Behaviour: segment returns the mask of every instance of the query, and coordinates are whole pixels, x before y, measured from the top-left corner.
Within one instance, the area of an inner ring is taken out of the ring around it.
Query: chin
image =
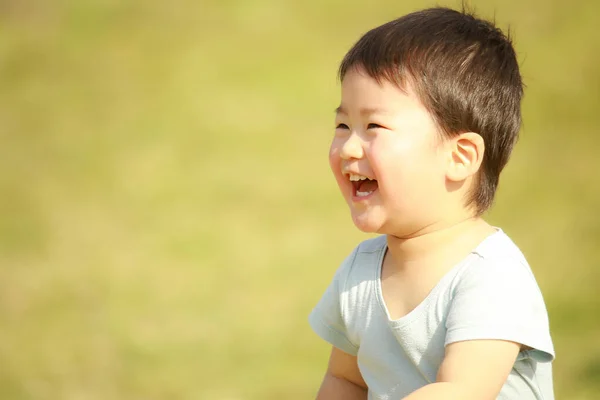
[[[381,230],[383,225],[383,221],[379,220],[380,219],[362,215],[352,215],[353,222],[356,227],[361,231],[365,233],[379,233]]]

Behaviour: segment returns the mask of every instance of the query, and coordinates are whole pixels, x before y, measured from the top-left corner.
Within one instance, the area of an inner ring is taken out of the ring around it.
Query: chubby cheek
[[[341,159],[339,153],[339,146],[336,146],[335,140],[330,146],[329,153],[329,161],[330,167],[334,173],[335,174],[336,165],[338,169],[341,164]]]
[[[340,148],[334,141],[331,145],[329,152],[329,164],[332,172],[341,191],[345,195],[348,190],[349,183],[342,173],[342,166],[341,164],[342,160],[340,156]]]
[[[428,195],[425,189],[431,177],[429,173],[431,160],[427,159],[423,153],[422,149],[400,143],[384,143],[378,148],[374,148],[370,158],[373,171],[379,182],[379,188],[385,201],[394,208],[407,209],[425,199]]]

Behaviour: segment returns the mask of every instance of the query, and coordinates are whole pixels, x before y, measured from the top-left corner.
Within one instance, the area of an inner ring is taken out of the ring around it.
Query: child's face
[[[448,155],[436,125],[429,113],[410,89],[406,93],[392,83],[385,81],[380,84],[359,69],[348,71],[343,81],[341,105],[336,116],[336,132],[330,150],[330,165],[342,193],[350,208],[354,224],[363,231],[399,235],[411,235],[436,222],[444,208],[444,197],[447,193],[445,177]]]

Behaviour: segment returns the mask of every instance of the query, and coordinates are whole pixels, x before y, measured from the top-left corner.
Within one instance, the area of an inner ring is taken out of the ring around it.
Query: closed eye
[[[336,129],[343,129],[347,130],[350,128],[345,124],[341,123],[336,126]]]
[[[367,128],[367,129],[371,129],[384,128],[384,127],[378,124],[372,123],[370,123]]]

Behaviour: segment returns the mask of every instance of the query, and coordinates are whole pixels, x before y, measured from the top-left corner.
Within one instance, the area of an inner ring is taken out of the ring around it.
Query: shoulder
[[[380,236],[374,237],[360,242],[346,258],[344,261],[342,266],[350,269],[354,266],[369,263],[369,261],[376,261],[385,250],[387,247],[387,240],[385,234]]]
[[[362,270],[366,269],[371,270],[379,265],[387,247],[387,238],[384,234],[361,242],[355,249],[353,253],[354,255],[352,265],[352,269],[357,270]]]
[[[478,254],[483,259],[494,259],[501,258],[510,259],[520,263],[527,264],[525,257],[520,249],[508,235],[502,229],[496,228],[499,230],[487,238],[478,246],[474,249],[473,253]]]
[[[454,282],[456,289],[463,289],[474,285],[502,289],[518,290],[522,298],[529,293],[535,293],[540,291],[532,270],[520,248],[502,230],[498,231],[487,238],[473,250],[471,260],[456,278]]]
[[[344,287],[346,282],[359,280],[363,281],[372,275],[373,271],[376,271],[379,265],[387,247],[387,238],[384,234],[360,242],[344,260],[339,267],[336,275]]]
[[[474,256],[471,263],[463,270],[463,275],[480,276],[488,276],[502,281],[519,277],[528,281],[536,282],[533,273],[524,255],[518,246],[514,243],[512,239],[501,230],[500,230],[486,239],[478,246],[472,252]],[[462,276],[461,279],[467,278]]]
[[[366,254],[373,253],[377,253],[384,250],[387,246],[387,237],[384,235],[380,235],[363,241],[355,248],[358,253]]]

